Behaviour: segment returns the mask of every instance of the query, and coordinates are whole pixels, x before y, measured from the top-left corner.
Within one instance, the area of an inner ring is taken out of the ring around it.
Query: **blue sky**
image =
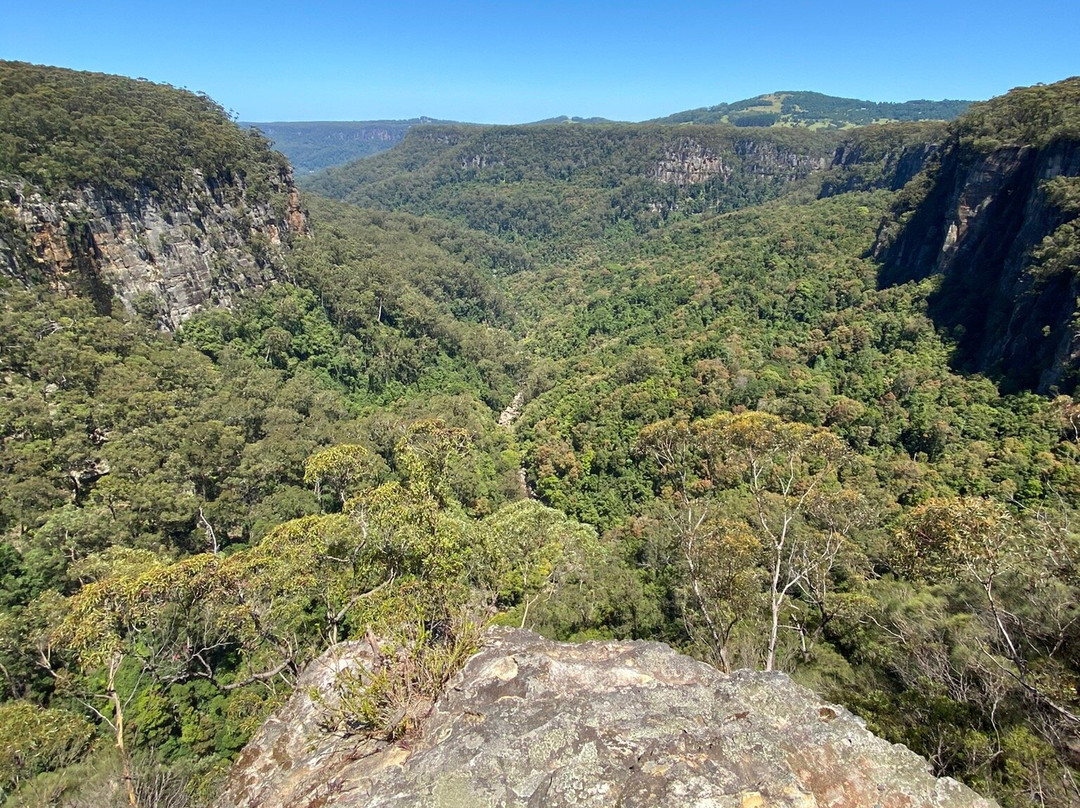
[[[482,2],[478,1],[288,2],[91,2],[0,0],[0,57],[140,77],[205,92],[244,120],[358,120],[426,116],[489,123],[524,122],[563,114],[640,120],[780,89],[811,90],[884,102],[921,98],[988,98],[1015,86],[1054,81],[1080,73],[1080,4],[1075,0],[907,2],[865,0],[861,2],[727,1]]]

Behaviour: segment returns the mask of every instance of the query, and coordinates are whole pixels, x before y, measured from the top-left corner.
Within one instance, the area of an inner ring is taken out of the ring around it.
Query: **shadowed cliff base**
[[[1080,135],[1066,110],[1059,125],[1039,128],[1037,138],[1019,124],[1055,100],[1066,107],[1080,89],[1080,80],[1072,79],[1053,86],[1028,88],[977,107],[974,113],[958,122],[947,145],[901,193],[894,211],[894,221],[884,224],[872,254],[881,261],[880,288],[940,274],[940,286],[929,297],[929,313],[937,326],[956,341],[952,365],[958,371],[984,373],[995,379],[1006,393],[1027,388],[1042,393],[1070,391],[1076,386],[1080,345],[1075,327],[1078,287],[1077,236],[1075,225],[1080,167]]]

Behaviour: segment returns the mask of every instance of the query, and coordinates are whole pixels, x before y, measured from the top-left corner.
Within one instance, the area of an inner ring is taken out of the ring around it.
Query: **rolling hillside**
[[[691,123],[702,124],[725,123],[737,126],[788,126],[830,129],[894,122],[937,120],[950,121],[964,113],[973,102],[960,100],[888,102],[876,102],[838,97],[812,92],[779,91],[739,101],[679,112],[651,121],[657,123]]]

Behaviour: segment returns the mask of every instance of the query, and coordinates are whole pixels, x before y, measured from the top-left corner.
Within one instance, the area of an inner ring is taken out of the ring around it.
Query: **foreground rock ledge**
[[[744,671],[728,676],[656,642],[559,644],[524,630],[492,629],[484,645],[446,689],[422,724],[421,737],[400,744],[336,737],[319,730],[320,713],[330,692],[336,672],[371,659],[368,643],[345,643],[327,652],[306,671],[290,701],[263,725],[239,759],[218,808],[309,808],[410,807],[452,808],[596,806],[697,808],[836,807],[994,806],[954,780],[931,776],[926,761],[905,748],[874,737],[850,712],[825,702],[784,675]]]

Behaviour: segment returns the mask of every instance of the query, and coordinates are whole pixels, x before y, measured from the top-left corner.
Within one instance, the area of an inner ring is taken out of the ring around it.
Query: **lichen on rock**
[[[679,806],[742,808],[834,806],[993,806],[954,780],[931,776],[926,761],[905,748],[878,739],[845,709],[826,703],[782,674],[742,671],[729,676],[656,642],[554,643],[525,630],[492,629],[482,648],[448,685],[415,736],[396,743],[329,735],[319,729],[318,714],[339,670],[371,663],[370,643],[344,644],[328,651],[305,672],[290,702],[264,725],[244,751],[218,804],[219,808],[337,808],[427,806],[442,808],[494,806]]]

